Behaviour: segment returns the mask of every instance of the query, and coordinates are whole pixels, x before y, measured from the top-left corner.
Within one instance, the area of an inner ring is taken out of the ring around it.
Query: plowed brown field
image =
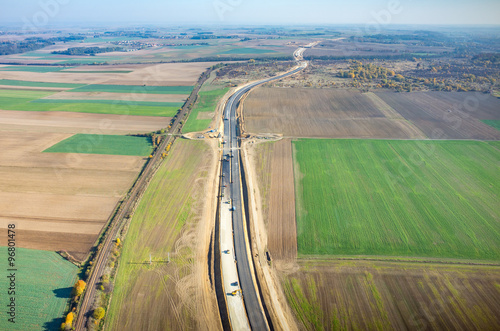
[[[84,133],[103,134],[124,134],[145,133],[155,131],[168,126],[172,118],[166,117],[128,116],[105,114],[95,114],[64,112],[46,112],[20,111],[0,110],[0,130],[19,131],[24,132],[28,131],[45,132]]]
[[[291,140],[286,139],[275,143],[273,148],[273,152],[271,158],[271,178],[269,199],[268,239],[268,248],[273,258],[282,260],[295,259],[297,254],[297,237],[295,215],[295,198],[293,169],[292,150]]]
[[[463,93],[436,92],[414,93],[402,93],[380,92],[375,94],[383,100],[432,139],[465,139],[496,140],[500,139],[500,131],[481,122],[480,120],[500,120],[500,99],[488,95],[471,92]]]
[[[294,89],[260,88],[251,93],[245,102],[244,111],[244,121],[246,130],[253,133],[276,133],[291,137],[359,138],[379,138],[408,139],[425,137],[417,128],[396,113],[387,110],[391,108],[381,100],[374,102],[373,95],[361,93],[357,91],[322,89]]]

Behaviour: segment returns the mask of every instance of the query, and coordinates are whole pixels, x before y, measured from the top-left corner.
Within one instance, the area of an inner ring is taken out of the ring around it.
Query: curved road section
[[[258,295],[250,258],[250,248],[243,216],[242,190],[240,164],[240,157],[236,111],[241,98],[247,93],[257,86],[293,75],[307,67],[307,62],[303,62],[298,68],[284,74],[244,86],[230,97],[224,109],[224,133],[221,188],[222,195],[220,229],[220,245],[223,282],[227,300],[231,326],[233,330],[270,330]]]

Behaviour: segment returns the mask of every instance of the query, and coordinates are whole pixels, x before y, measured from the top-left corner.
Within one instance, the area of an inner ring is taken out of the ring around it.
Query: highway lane
[[[290,76],[304,69],[308,63],[303,63],[300,67],[290,72],[245,86],[230,97],[226,105],[224,112],[224,145],[223,150],[224,158],[228,161],[223,161],[222,170],[223,175],[222,180],[224,194],[231,197],[233,211],[232,212],[232,223],[234,234],[234,250],[237,266],[239,282],[242,292],[247,315],[252,330],[269,330],[269,326],[258,296],[254,281],[254,273],[250,266],[249,248],[248,248],[242,209],[243,204],[241,182],[240,155],[238,135],[239,135],[236,111],[241,98],[252,89],[263,84]]]

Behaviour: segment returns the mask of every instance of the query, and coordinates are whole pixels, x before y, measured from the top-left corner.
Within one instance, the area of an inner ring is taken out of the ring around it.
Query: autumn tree
[[[83,280],[79,280],[75,283],[73,291],[73,295],[78,296],[80,296],[83,292],[85,290],[86,284]]]
[[[74,316],[73,312],[69,312],[71,313],[68,313],[65,320],[65,324],[68,326],[71,326],[74,318]]]
[[[94,319],[98,320],[102,319],[105,315],[105,311],[104,308],[100,307],[99,307],[94,310],[93,315]]]

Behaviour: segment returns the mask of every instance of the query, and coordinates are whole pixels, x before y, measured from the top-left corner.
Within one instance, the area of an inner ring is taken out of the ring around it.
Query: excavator
[[[239,293],[242,293],[242,290],[240,289],[238,289],[231,292],[232,297],[233,296],[235,296]]]

